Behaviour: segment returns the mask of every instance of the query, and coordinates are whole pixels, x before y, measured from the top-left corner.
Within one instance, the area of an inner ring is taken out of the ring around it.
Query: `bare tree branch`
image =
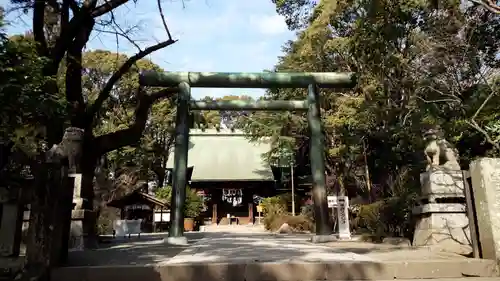
[[[479,114],[493,96],[495,96],[496,92],[490,87],[491,91],[492,90],[471,118],[471,120],[467,120],[466,123],[473,128],[480,132],[484,136],[486,141],[489,143],[499,151],[500,151],[500,144],[491,138],[487,131],[482,128],[475,120]]]
[[[141,47],[133,40],[128,36],[129,32],[130,34],[136,26],[130,28],[129,27],[127,31],[123,30],[121,26],[116,22],[116,17],[115,19],[114,13],[111,12],[111,20],[114,25],[114,29],[115,33],[119,34],[119,36],[120,36],[126,39],[126,40],[137,48],[139,52],[141,51]],[[118,30],[119,32],[116,31]]]
[[[500,151],[500,144],[491,138],[489,134],[473,119],[469,120],[467,120],[466,123],[478,131],[484,136],[485,140],[489,143],[499,151]]]
[[[443,102],[448,103],[458,103],[461,102],[454,99],[442,99],[430,100],[426,100],[423,98],[419,96],[416,96],[416,98],[424,102],[425,103],[439,103]]]
[[[95,147],[97,151],[97,155],[101,155],[110,151],[112,151],[122,147],[136,143],[141,139],[143,130],[145,128],[151,106],[156,100],[163,98],[167,98],[178,92],[178,88],[167,88],[148,95],[139,88],[138,95],[138,102],[135,113],[135,119],[134,123],[125,129],[104,135],[95,138],[93,147]]]
[[[162,22],[163,25],[169,39],[170,40],[172,40],[172,37],[165,19],[161,4],[161,0],[157,0],[157,3],[158,7]]]
[[[89,15],[89,11],[93,9],[92,5],[96,5],[97,1],[92,0],[81,8],[79,13],[75,14],[68,24],[61,26],[61,32],[55,44],[50,53],[51,57],[51,64],[48,70],[48,74],[55,75],[64,56],[67,50],[71,43],[79,33],[82,26],[85,23],[93,25],[93,21],[88,20]],[[42,25],[42,31],[43,29],[43,23]]]
[[[70,6],[73,11],[73,17],[68,24],[61,26],[61,32],[58,39],[50,52],[52,62],[48,70],[47,69],[48,74],[55,74],[66,52],[68,47],[78,33],[82,25],[86,18],[91,17],[95,18],[101,16],[126,3],[129,0],[115,0],[109,1],[97,7],[97,0],[93,0],[85,1],[82,8],[78,8],[76,3],[72,0],[64,0],[69,2]],[[41,0],[35,0],[34,11],[33,24],[35,40],[40,43],[41,50],[46,55],[49,53],[43,29],[44,25],[45,1]]]
[[[76,2],[77,1],[71,0],[64,0],[65,1],[62,3],[67,3],[71,9],[74,15],[75,14],[77,13],[80,12],[80,8]]]
[[[71,124],[76,127],[85,128],[85,111],[86,107],[83,95],[82,82],[82,51],[89,38],[94,26],[95,20],[92,18],[87,18],[79,32],[75,37],[74,41],[68,47],[66,59],[67,63],[66,76],[66,99],[69,105],[73,107],[71,111]]]
[[[40,54],[44,56],[48,55],[48,48],[44,30],[45,12],[46,5],[46,1],[42,0],[35,0],[33,7],[33,32],[35,41],[38,42],[38,50]]]
[[[105,3],[97,7],[92,11],[91,16],[95,18],[103,15],[124,4],[128,2],[130,0],[111,0],[109,1],[105,1]]]
[[[131,68],[134,63],[148,55],[156,51],[171,45],[177,41],[172,40],[168,40],[149,47],[131,57],[113,74],[104,87],[95,101],[92,105],[89,113],[92,119],[97,112],[101,107],[104,102],[109,96],[116,82]]]

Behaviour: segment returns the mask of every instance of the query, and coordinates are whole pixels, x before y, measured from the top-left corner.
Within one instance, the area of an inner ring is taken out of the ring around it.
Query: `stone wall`
[[[487,259],[494,259],[500,262],[500,158],[481,158],[471,163],[470,168],[470,173],[472,182],[474,198],[474,203],[477,219],[477,225],[479,237],[481,257]]]

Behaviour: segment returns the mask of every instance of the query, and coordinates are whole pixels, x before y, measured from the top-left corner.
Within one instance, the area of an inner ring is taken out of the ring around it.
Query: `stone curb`
[[[166,265],[97,266],[79,267],[65,267],[56,269],[52,272],[51,281],[159,281],[273,281],[337,280],[382,280],[405,279],[428,279],[474,277],[494,277],[498,276],[496,263],[491,260],[465,259],[458,260],[407,261],[365,262],[336,262],[332,263],[316,262],[280,262],[258,263],[218,263]]]

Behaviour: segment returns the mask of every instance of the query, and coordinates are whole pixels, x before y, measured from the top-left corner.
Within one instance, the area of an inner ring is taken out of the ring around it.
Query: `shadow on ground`
[[[169,245],[163,242],[163,238],[166,238],[168,234],[162,234],[142,235],[141,237],[133,236],[130,238],[118,237],[108,240],[107,243],[102,243],[98,249],[79,251],[69,251],[67,266],[94,266],[117,265],[142,265],[155,264],[169,259],[173,257],[197,242],[205,236],[204,233],[192,233],[186,233],[189,243],[187,246],[179,246]]]
[[[406,264],[404,260],[384,262],[368,257],[369,253],[388,253],[396,247],[373,247],[369,248],[355,247],[342,243],[331,246],[324,246],[307,242],[311,235],[273,235],[268,233],[256,234],[217,232],[206,233],[186,233],[192,244],[186,247],[167,245],[162,242],[162,236],[154,235],[131,239],[124,242],[117,241],[104,246],[99,250],[70,253],[70,262],[68,267],[58,268],[53,271],[51,280],[56,281],[145,281],[196,281],[200,280],[257,281],[279,280],[283,281],[326,280],[381,280],[419,278],[453,278],[465,276],[487,276],[496,274],[496,266],[494,261],[470,263],[468,259],[444,260],[429,264],[429,260],[415,261]]]
[[[52,280],[59,281],[73,280],[78,281],[107,281],[111,280],[136,281],[170,281],[207,280],[260,280],[325,280],[329,279],[346,280],[367,280],[380,270],[380,264],[363,258],[356,254],[328,247],[323,247],[307,242],[311,235],[274,235],[267,233],[253,234],[220,232],[212,233],[186,233],[191,244],[186,247],[168,245],[162,242],[163,236],[155,235],[127,238],[120,238],[96,250],[70,253],[68,267],[58,269],[54,271]],[[366,274],[367,269],[372,272]]]

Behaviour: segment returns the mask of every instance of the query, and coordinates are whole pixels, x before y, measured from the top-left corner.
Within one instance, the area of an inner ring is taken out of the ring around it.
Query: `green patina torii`
[[[177,104],[174,163],[173,191],[171,205],[171,227],[167,242],[174,244],[186,244],[187,240],[183,234],[183,213],[187,180],[188,149],[189,137],[188,117],[190,110],[261,110],[276,111],[297,110],[308,111],[308,121],[310,128],[310,157],[313,182],[313,192],[314,210],[316,221],[316,241],[328,240],[331,230],[329,224],[325,181],[324,148],[319,106],[319,99],[318,88],[353,88],[356,83],[355,75],[351,73],[225,73],[199,72],[174,72],[160,73],[148,71],[140,74],[140,85],[152,87],[178,87],[179,93]],[[191,87],[233,88],[308,88],[308,98],[304,101],[215,101],[211,102],[191,101]]]

